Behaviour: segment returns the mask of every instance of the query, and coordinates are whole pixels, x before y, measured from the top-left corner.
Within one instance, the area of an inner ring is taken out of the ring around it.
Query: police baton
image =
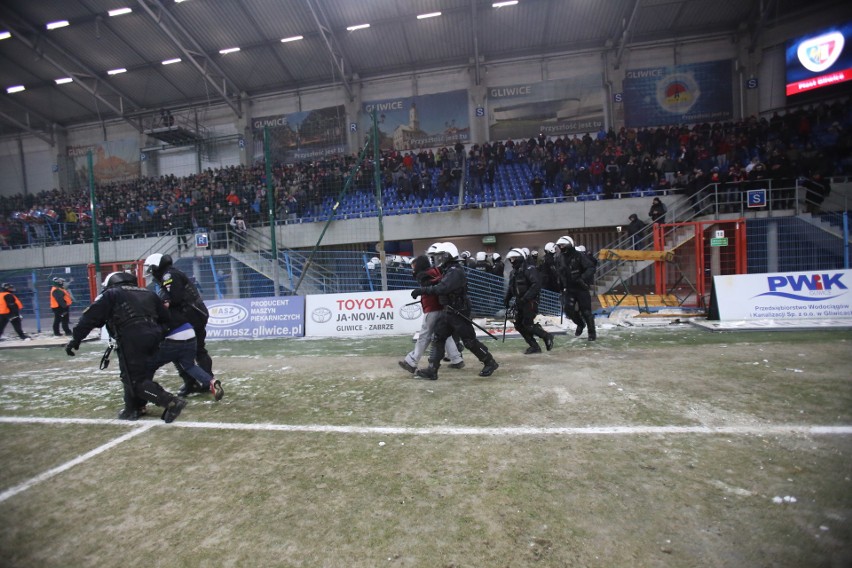
[[[471,319],[466,316],[451,306],[447,305],[446,308],[453,313],[487,334],[488,336],[497,341],[500,340],[494,335],[486,329],[481,326],[477,324]]]
[[[110,356],[114,348],[114,345],[111,340],[109,344],[103,355],[99,365],[100,370],[104,370],[108,368],[110,361]]]
[[[508,319],[509,319],[510,304],[507,303],[504,314],[504,320],[502,338],[502,342],[506,343],[505,342],[505,339]]]

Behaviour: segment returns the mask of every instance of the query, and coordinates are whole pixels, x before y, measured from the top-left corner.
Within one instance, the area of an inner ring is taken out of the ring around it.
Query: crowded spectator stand
[[[497,141],[450,148],[382,151],[380,163],[385,214],[390,214],[563,201],[576,201],[681,194],[697,198],[710,183],[731,202],[751,185],[769,180],[824,179],[852,175],[852,104],[846,99],[733,122],[632,129],[624,127],[596,133]],[[185,237],[197,230],[227,231],[239,212],[248,227],[264,221],[267,185],[264,163],[245,166],[229,166],[183,177],[168,175],[95,185],[99,238],[107,240],[149,236],[172,232]],[[36,245],[81,243],[93,240],[88,191],[78,188],[0,197],[0,246],[6,248]],[[315,161],[273,165],[271,183],[278,223],[317,221],[327,219],[357,157],[333,156]],[[346,215],[376,216],[373,182],[373,161],[367,158],[355,174],[354,190]],[[465,182],[462,194],[458,189],[460,180]]]

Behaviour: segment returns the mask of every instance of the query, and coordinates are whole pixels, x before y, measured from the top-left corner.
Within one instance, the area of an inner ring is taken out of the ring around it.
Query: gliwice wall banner
[[[372,128],[372,111],[376,111],[380,144],[381,149],[406,150],[445,146],[453,146],[457,142],[467,143],[470,139],[468,93],[464,89],[445,93],[363,102],[360,125],[360,131],[366,136]]]
[[[271,161],[276,162],[288,162],[309,161],[335,155],[345,154],[346,150],[346,115],[344,106],[337,106],[308,111],[256,118],[252,122],[252,134],[254,138],[254,160],[264,160],[264,128],[269,127]]]
[[[717,61],[670,67],[658,67],[626,70],[623,85],[625,123],[627,127],[633,128],[706,122],[726,121],[733,118],[733,105],[732,60]]]
[[[557,80],[488,88],[489,137],[493,140],[526,139],[542,134],[556,136],[576,133],[597,132],[603,126],[603,105],[600,75],[591,74],[567,80]]]

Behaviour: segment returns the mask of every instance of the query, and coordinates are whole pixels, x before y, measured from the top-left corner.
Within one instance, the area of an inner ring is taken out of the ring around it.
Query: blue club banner
[[[658,67],[626,70],[623,85],[625,125],[631,128],[671,125],[688,123],[725,121],[733,118],[733,72],[731,59],[671,67]]]

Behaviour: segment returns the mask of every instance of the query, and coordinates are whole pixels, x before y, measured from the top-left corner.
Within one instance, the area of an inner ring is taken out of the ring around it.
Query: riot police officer
[[[568,236],[562,236],[555,242],[560,251],[557,261],[557,269],[563,289],[563,306],[567,312],[576,310],[578,314],[576,320],[572,313],[567,313],[578,326],[575,335],[580,336],[585,326],[588,330],[588,341],[596,341],[596,333],[594,317],[591,311],[591,302],[590,287],[594,278],[595,266],[586,254],[580,252],[575,249],[573,240]]]
[[[195,331],[196,343],[196,363],[209,375],[214,375],[212,368],[212,360],[206,348],[206,326],[209,315],[206,307],[197,288],[189,277],[174,266],[171,255],[156,253],[145,258],[144,265],[147,273],[151,274],[161,289],[160,294],[170,313],[173,313],[176,319],[189,321]],[[182,370],[178,369],[184,384],[177,394],[185,396],[194,392],[207,392],[194,378]]]
[[[522,250],[514,247],[506,256],[513,269],[510,276],[509,285],[504,301],[505,307],[509,309],[511,299],[515,298],[515,316],[513,320],[515,327],[527,343],[528,347],[524,354],[541,353],[541,349],[535,337],[539,337],[544,340],[546,349],[550,351],[553,346],[553,335],[545,331],[534,319],[538,314],[539,295],[541,288],[541,280],[537,268],[525,258]]]
[[[500,254],[495,251],[492,255],[492,266],[491,273],[503,279],[504,275],[505,267]]]
[[[490,273],[491,267],[487,259],[487,254],[483,251],[481,251],[476,254],[476,258],[475,263],[473,267],[476,270],[483,272]]]
[[[65,287],[65,280],[59,276],[52,279],[52,286],[50,292],[50,306],[54,316],[52,328],[54,336],[61,336],[60,327],[67,337],[71,335],[70,322],[70,307],[73,302],[73,299],[70,293]]]
[[[146,401],[164,408],[162,419],[169,424],[178,417],[186,404],[185,400],[170,393],[153,380],[154,369],[148,364],[155,354],[162,339],[164,328],[169,322],[169,314],[156,294],[146,289],[138,287],[135,275],[125,272],[113,272],[106,277],[103,283],[104,289],[84,311],[72,332],[73,338],[65,347],[66,354],[73,356],[92,329],[106,325],[109,335],[115,340],[124,391],[124,407],[117,417],[123,420],[137,420]]]
[[[542,289],[549,290],[557,293],[561,292],[561,287],[556,267],[555,253],[558,251],[554,242],[547,242],[544,247],[545,253],[539,267],[539,274],[541,278],[542,285]]]
[[[456,247],[452,242],[439,243],[434,257],[443,275],[440,281],[436,284],[414,289],[411,294],[415,299],[425,294],[433,294],[439,296],[439,302],[444,308],[444,317],[439,320],[435,327],[428,367],[416,370],[415,377],[435,381],[438,377],[438,370],[444,356],[445,342],[450,335],[457,334],[464,346],[472,352],[484,365],[479,375],[485,377],[490,376],[499,366],[484,344],[477,339],[470,317],[471,307],[467,286],[467,278]]]

